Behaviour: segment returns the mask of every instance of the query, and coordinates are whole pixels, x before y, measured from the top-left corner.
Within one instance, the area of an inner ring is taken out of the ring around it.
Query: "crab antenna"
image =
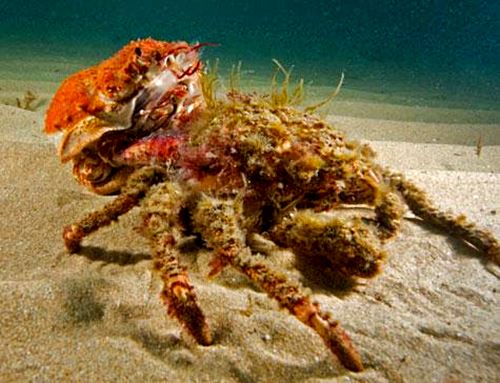
[[[197,43],[191,46],[190,47],[191,51],[197,51],[201,49],[202,47],[209,46],[219,46],[222,44],[216,43],[207,42],[203,42],[201,43]]]

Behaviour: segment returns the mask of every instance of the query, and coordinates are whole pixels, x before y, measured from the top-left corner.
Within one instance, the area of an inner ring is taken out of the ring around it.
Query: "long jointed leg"
[[[384,175],[395,188],[400,191],[409,207],[413,213],[428,222],[447,231],[453,235],[468,242],[487,255],[496,264],[500,265],[500,244],[493,234],[487,230],[476,226],[475,224],[467,220],[465,216],[461,215],[457,216],[448,212],[444,212],[435,207],[424,192],[411,182],[407,180],[400,174],[386,171]]]
[[[352,344],[348,336],[337,321],[331,319],[329,314],[321,311],[318,304],[312,302],[309,296],[302,292],[299,284],[288,281],[284,275],[272,269],[267,265],[259,261],[257,257],[252,256],[250,249],[245,245],[245,235],[238,220],[239,212],[234,201],[222,201],[212,198],[203,196],[193,210],[193,222],[196,230],[200,232],[210,248],[213,248],[216,255],[222,259],[222,263],[230,264],[247,276],[264,290],[271,297],[277,300],[281,307],[285,308],[301,321],[315,330],[321,337],[328,347],[338,358],[345,367],[353,371],[361,371],[363,367],[360,355]]]
[[[162,292],[162,297],[168,309],[168,314],[176,318],[181,324],[196,340],[199,344],[206,345],[212,344],[212,336],[204,315],[198,304],[194,288],[189,280],[186,269],[179,264],[178,257],[178,252],[175,246],[175,237],[170,233],[166,233],[155,238],[152,245],[154,261],[154,267],[159,273],[164,283],[164,288]]]
[[[102,227],[108,225],[137,205],[152,185],[161,181],[165,174],[157,168],[151,167],[145,167],[139,169],[131,175],[119,196],[99,210],[89,214],[78,222],[64,227],[63,236],[66,247],[70,252],[77,252],[83,238]]]
[[[190,282],[186,269],[179,264],[179,252],[177,246],[182,237],[183,228],[180,223],[179,216],[184,203],[184,193],[176,183],[165,182],[153,187],[144,202],[142,208],[142,213],[144,225],[142,229],[144,234],[150,240],[155,270],[160,274],[164,284],[162,297],[167,307],[169,315],[176,318],[187,331],[196,339],[199,344],[208,345],[212,344],[212,336],[204,315],[198,304],[194,288]]]

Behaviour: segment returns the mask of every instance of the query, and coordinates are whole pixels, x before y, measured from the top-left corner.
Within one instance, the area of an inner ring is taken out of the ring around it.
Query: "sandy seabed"
[[[70,255],[64,250],[61,234],[62,226],[105,204],[110,198],[91,195],[74,182],[69,168],[60,165],[53,145],[43,134],[43,106],[34,112],[0,104],[0,216],[0,382],[323,382],[495,382],[500,380],[500,340],[499,269],[484,262],[476,251],[408,215],[397,238],[387,245],[389,258],[383,273],[375,279],[350,288],[340,286],[329,275],[286,252],[277,253],[268,259],[307,287],[313,296],[343,324],[362,354],[367,370],[357,374],[344,370],[313,331],[285,312],[242,276],[229,268],[211,282],[206,278],[210,253],[206,249],[184,254],[183,262],[188,265],[202,306],[215,335],[215,344],[209,347],[198,346],[167,313],[158,296],[161,285],[153,273],[147,243],[133,230],[138,221],[137,209],[85,240],[81,252]],[[351,136],[369,141],[378,153],[380,162],[402,172],[425,189],[438,206],[465,214],[500,237],[500,126],[492,124],[427,123],[328,115],[327,119]],[[4,100],[23,94],[11,83],[0,88]],[[476,156],[474,143],[480,132],[485,138],[481,156]],[[56,86],[41,83],[38,93],[48,98]],[[378,103],[370,108],[398,108]]]

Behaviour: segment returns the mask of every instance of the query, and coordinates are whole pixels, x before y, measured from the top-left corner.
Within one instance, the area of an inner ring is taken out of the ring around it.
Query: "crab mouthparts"
[[[148,70],[137,79],[139,90],[133,97],[123,103],[114,101],[100,94],[94,96],[101,98],[102,104],[109,106],[109,111],[99,116],[89,115],[75,128],[64,132],[60,138],[59,151],[61,159],[65,162],[78,157],[84,149],[94,153],[105,163],[114,167],[139,165],[150,162],[166,161],[174,151],[178,142],[177,137],[183,136],[188,126],[204,108],[206,104],[201,89],[201,63],[197,55],[198,44],[169,54],[150,63]],[[167,145],[163,151],[161,145]]]
[[[165,129],[182,129],[182,124],[188,121],[191,113],[205,104],[201,93],[200,78],[201,63],[197,58],[195,52],[181,53],[174,55],[169,55],[163,59],[159,73],[154,73],[149,82],[139,94],[135,97],[131,123],[132,128],[137,131],[141,131],[145,134]]]
[[[133,109],[130,119],[130,128],[121,133],[133,138],[128,146],[113,154],[108,161],[116,165],[135,165],[165,161],[174,155],[185,127],[194,117],[192,112],[203,109],[205,105],[202,95],[200,81],[201,63],[197,58],[195,52],[181,53],[174,55],[170,55],[162,60],[160,70],[153,69],[147,84],[132,101]]]

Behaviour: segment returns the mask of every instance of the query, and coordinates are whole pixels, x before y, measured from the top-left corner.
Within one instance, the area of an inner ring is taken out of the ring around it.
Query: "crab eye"
[[[168,65],[166,66],[170,66],[174,63],[175,59],[173,55],[171,54],[169,55],[165,58],[165,63]]]
[[[136,47],[134,52],[135,52],[136,55],[140,57],[142,55],[142,51],[140,47]]]

